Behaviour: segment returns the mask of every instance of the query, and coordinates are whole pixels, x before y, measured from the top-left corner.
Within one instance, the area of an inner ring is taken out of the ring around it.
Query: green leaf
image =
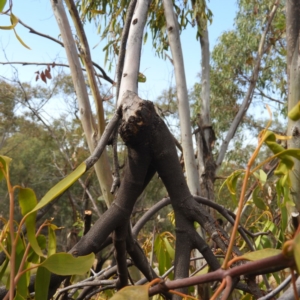
[[[39,256],[43,256],[43,252],[41,250],[36,238],[36,212],[29,214],[28,213],[37,205],[37,201],[36,196],[33,190],[28,188],[20,188],[19,191],[19,204],[21,208],[21,212],[24,217],[25,215],[25,224],[27,232],[27,236],[30,244],[32,248]]]
[[[7,257],[1,267],[0,275],[0,279],[3,283],[3,280],[2,280],[8,265],[9,261],[9,260]]]
[[[171,259],[174,260],[175,255],[175,251],[173,247],[171,245],[167,237],[164,237],[163,239],[165,247]]]
[[[235,195],[236,193],[236,187],[238,179],[242,172],[240,171],[236,171],[234,172],[227,178],[226,183],[229,190],[231,194]]]
[[[300,250],[300,234],[298,233],[294,239],[293,244],[293,251],[294,257],[298,271],[299,274],[300,268],[300,254],[299,256]]]
[[[283,252],[281,251],[283,250],[271,248],[265,248],[267,249],[257,250],[259,251],[249,252],[247,253],[242,255],[241,257],[247,260],[254,261],[270,257],[275,256]]]
[[[11,13],[10,17],[11,23],[11,25],[9,26],[0,26],[0,29],[5,30],[10,30],[12,29],[16,26],[19,21],[17,17]]]
[[[143,285],[141,286],[128,286],[122,289],[113,296],[110,300],[130,300],[135,299],[144,300],[148,300],[149,298],[148,294],[149,286],[147,285]]]
[[[285,232],[286,229],[288,224],[288,212],[286,206],[284,205],[285,206],[280,206],[281,216],[281,226],[282,232]]]
[[[48,299],[48,290],[50,282],[51,272],[47,269],[41,266],[37,268],[37,270],[35,282],[35,299],[38,300]]]
[[[30,50],[31,50],[31,48],[25,44],[18,34],[17,33],[15,29],[13,29],[14,32],[16,37],[21,44],[26,48]]]
[[[56,237],[55,230],[57,230],[57,226],[56,226],[52,224],[49,226],[48,227],[48,256],[49,256],[56,253]]]
[[[41,200],[35,207],[35,208],[28,213],[29,214],[33,213],[40,209],[46,205],[70,187],[80,176],[84,174],[86,169],[86,165],[84,161],[71,173],[66,177],[55,185],[55,186],[51,188]]]
[[[9,165],[12,159],[6,156],[0,156],[0,180],[1,180],[7,176],[8,176],[9,172]]]
[[[263,199],[258,196],[258,194],[260,190],[259,186],[258,186],[254,189],[253,194],[253,201],[257,208],[261,209],[262,210],[268,210],[268,208],[266,204],[264,203]]]
[[[259,179],[263,185],[264,184],[265,184],[267,180],[267,175],[263,170],[259,170]]]
[[[7,2],[7,0],[0,0],[0,12],[3,12],[3,10]]]
[[[98,10],[94,9],[90,11],[91,13],[96,14],[105,14],[105,11],[101,10]]]
[[[40,257],[30,246],[30,249],[28,255],[27,261],[36,264],[40,262]],[[47,244],[46,238],[45,236],[40,234],[40,235],[37,236],[37,241],[39,246],[41,250],[44,250],[46,247],[46,242]]]
[[[138,82],[144,83],[145,81],[146,83],[146,76],[143,74],[139,72],[138,77]]]
[[[292,169],[294,165],[294,162],[292,158],[293,157],[300,159],[300,150],[298,149],[287,149],[287,150],[280,145],[276,142],[276,136],[273,132],[267,131],[264,136],[265,142],[267,145],[275,155],[281,159],[281,163],[285,164],[287,169]],[[284,172],[284,168],[280,171]],[[278,172],[278,167],[277,170]]]
[[[154,242],[154,248],[155,254],[159,263],[158,268],[161,276],[163,274],[165,269],[166,269],[166,262],[165,253],[163,249],[162,240],[160,235],[157,235],[157,236]]]
[[[144,36],[144,37],[143,41],[145,45],[148,37],[148,33],[147,30]]]
[[[17,291],[16,294],[14,298],[14,300],[25,300],[28,298],[26,297],[22,297],[22,295],[20,295]]]
[[[94,261],[95,257],[94,253],[85,256],[75,257],[70,254],[66,253],[57,253],[50,256],[42,262],[40,266],[47,268],[51,272],[60,275],[64,276],[71,275],[83,275],[88,272],[92,265]]]
[[[17,295],[21,296],[22,298],[27,299],[28,293],[27,285],[28,287],[28,285],[26,273],[19,278],[16,288]],[[15,262],[16,266],[16,270],[15,271],[17,272],[19,268],[25,252],[25,248],[24,241],[19,237],[17,241],[16,252],[16,258]],[[25,263],[24,268],[25,269],[27,268],[28,264],[29,263]]]
[[[288,116],[291,120],[296,121],[300,119],[300,101],[289,111]]]

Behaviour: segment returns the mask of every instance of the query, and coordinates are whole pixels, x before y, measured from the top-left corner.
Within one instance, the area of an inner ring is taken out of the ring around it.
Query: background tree
[[[132,229],[129,220],[137,199],[156,171],[165,185],[170,197],[152,208],[141,220],[149,220],[160,207],[172,202],[177,233],[175,256],[172,244],[174,240],[169,233],[165,239],[161,234],[154,242],[160,272],[164,272],[169,265],[163,261],[174,259],[175,278],[187,278],[189,274],[190,251],[195,248],[200,250],[213,272],[190,281],[183,279],[170,284],[166,283],[153,287],[149,293],[165,292],[159,286],[168,290],[172,287],[187,292],[187,286],[219,279],[226,287],[223,297],[227,297],[233,286],[256,297],[260,297],[263,293],[256,284],[254,275],[266,273],[275,277],[279,287],[282,280],[275,271],[295,265],[292,254],[287,258],[282,252],[264,252],[267,258],[260,256],[257,263],[236,266],[229,270],[222,270],[214,254],[201,237],[195,232],[194,221],[198,222],[223,253],[228,253],[223,263],[223,269],[229,268],[229,256],[231,252],[243,259],[242,251],[269,248],[288,248],[283,245],[293,245],[285,251],[296,252],[298,245],[293,239],[286,244],[286,224],[284,209],[279,210],[270,204],[275,192],[273,181],[267,183],[268,175],[253,164],[259,150],[254,147],[250,160],[236,156],[233,161],[227,158],[223,172],[237,168],[239,164],[247,164],[245,179],[241,180],[241,170],[227,175],[223,185],[227,185],[232,202],[240,207],[237,216],[203,198],[193,198],[186,185],[175,147],[175,141],[162,121],[158,118],[151,102],[143,100],[135,94],[126,90],[137,91],[138,81],[144,81],[144,75],[138,73],[142,38],[148,37],[144,30],[144,22],[148,25],[159,54],[163,56],[168,46],[166,30],[162,30],[166,23],[162,2],[139,4],[133,16],[127,12],[135,6],[135,1],[118,3],[100,3],[86,1],[78,4],[83,15],[90,19],[103,14],[107,22],[103,34],[107,36],[112,28],[116,30],[105,50],[109,54],[121,54],[119,44],[127,44],[123,71],[120,63],[118,73],[123,73],[118,101],[119,107],[95,151],[84,163],[88,171],[85,175],[84,182],[79,182],[79,193],[75,188],[66,192],[74,213],[76,209],[76,198],[81,191],[93,204],[93,200],[87,190],[93,190],[89,178],[93,164],[98,160],[107,143],[117,119],[123,117],[120,131],[128,151],[122,184],[113,204],[97,221],[94,225],[71,251],[75,256],[100,251],[113,241],[114,246],[118,277],[113,286],[119,288],[128,284],[126,252],[130,255],[134,263],[149,281],[159,276],[149,263],[135,240],[141,227],[139,220]],[[275,97],[279,90],[284,90],[285,76],[280,76],[284,53],[283,24],[282,14],[277,13],[283,9],[283,2],[260,1],[258,8],[255,1],[240,1],[239,14],[236,21],[237,28],[236,32],[225,33],[214,57],[210,74],[202,71],[203,78],[202,84],[195,87],[191,94],[194,98],[194,115],[201,114],[204,122],[196,125],[195,131],[204,133],[199,141],[206,145],[207,154],[200,147],[198,152],[200,174],[210,177],[209,195],[213,195],[212,184],[216,178],[216,166],[221,166],[229,143],[236,133],[247,136],[242,127],[238,127],[244,118],[246,124],[253,124],[252,116],[245,115],[256,94],[269,100],[281,104]],[[90,153],[96,144],[97,130],[90,107],[84,76],[80,76],[81,90],[76,76],[81,72],[80,55],[88,72],[89,84],[99,109],[104,102],[96,85],[88,48],[75,5],[72,1],[68,1],[68,7],[76,26],[81,45],[76,49],[71,33],[65,31],[68,26],[62,2],[52,2],[58,21],[63,20],[63,42],[67,48],[75,91],[81,117],[87,109],[88,115],[83,130],[87,138],[95,137],[88,142]],[[28,116],[35,116],[44,126],[38,126],[25,118],[29,127],[51,136],[53,162],[57,176],[64,176],[75,167],[82,154],[88,155],[85,142],[80,138],[81,127],[77,120],[56,120],[50,127],[37,112],[37,107],[28,104],[30,87],[21,84],[16,90],[24,99],[23,103],[30,109]],[[197,21],[197,33],[203,45],[206,35],[205,26],[211,15],[204,2],[175,3],[174,7],[182,30],[188,22]],[[232,224],[236,221],[229,248],[229,238],[220,224],[199,206],[199,202],[213,208]],[[228,95],[230,109],[219,112],[214,108],[211,120],[208,115],[209,99],[206,92],[199,95],[199,89],[205,89],[209,74],[211,79],[211,101],[220,101],[223,109],[224,95]],[[288,168],[287,160],[278,151],[286,151],[274,142],[275,136],[264,130],[260,137]],[[234,240],[241,209],[245,202],[251,209],[251,213],[243,222],[254,234],[239,228],[240,238]],[[216,164],[214,163],[213,136],[212,124],[221,126],[215,130],[220,141],[224,137]],[[53,275],[50,291],[54,293],[63,278]],[[175,94],[179,92],[179,87],[169,93],[169,103],[162,103],[167,107],[174,104]],[[87,287],[78,298],[93,297]],[[249,275],[249,280],[238,283],[237,275]],[[285,204],[285,195],[278,193],[278,204]],[[177,26],[168,25],[166,29],[171,33],[177,30]],[[104,119],[97,108],[98,126]],[[6,142],[17,140],[18,135],[11,135]],[[269,289],[268,278],[264,277],[265,288]],[[206,64],[205,71],[209,70],[208,59],[202,59]],[[58,147],[59,159],[54,154],[54,147]],[[227,124],[225,117],[233,121],[234,125]],[[41,147],[40,140],[31,140]],[[284,181],[275,180],[277,187]],[[41,95],[36,90],[34,100]],[[285,152],[297,157],[297,152]],[[250,184],[250,189],[246,192],[246,183]],[[129,31],[122,32],[123,24]],[[164,107],[158,107],[158,111],[164,112]],[[278,58],[279,64],[274,63],[274,57]],[[247,177],[252,171],[254,178]],[[214,293],[216,298],[221,288]],[[271,229],[268,237],[263,236]],[[240,141],[240,148],[245,147]],[[97,190],[94,197],[99,197]],[[241,195],[238,203],[237,194]],[[61,86],[58,79],[57,88]],[[233,114],[232,107],[237,109]],[[225,55],[225,51],[233,55]]]

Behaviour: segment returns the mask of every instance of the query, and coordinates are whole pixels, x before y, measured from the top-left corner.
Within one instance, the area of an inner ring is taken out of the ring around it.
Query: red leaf
[[[35,80],[37,81],[39,78],[39,74],[37,74]],[[37,73],[37,72],[36,71],[36,73]]]
[[[42,71],[40,75],[42,80],[46,83],[47,83],[47,80],[45,75],[43,71]]]
[[[45,75],[48,79],[52,79],[52,77],[50,71],[51,70],[46,69],[45,71]]]

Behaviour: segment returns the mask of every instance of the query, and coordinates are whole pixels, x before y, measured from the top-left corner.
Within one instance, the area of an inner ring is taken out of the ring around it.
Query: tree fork
[[[179,162],[173,137],[162,119],[156,114],[153,103],[139,98],[135,93],[127,91],[123,97],[122,108],[122,122],[119,131],[128,148],[128,158],[125,170],[125,174],[116,198],[109,209],[98,219],[94,225],[69,252],[75,256],[82,256],[92,252],[97,253],[110,234],[115,231],[117,232],[117,240],[121,240],[119,249],[123,251],[124,245],[129,250],[129,242],[123,234],[120,238],[118,233],[124,225],[129,223],[131,213],[136,200],[150,180],[156,170],[167,188],[175,214],[175,221],[179,239],[184,237],[185,241],[180,244],[178,239],[175,260],[175,278],[187,277],[189,264],[181,264],[181,256],[187,262],[187,256],[193,248],[198,248],[213,271],[219,268],[219,263],[204,240],[198,238],[199,236],[193,226],[194,221],[198,221],[222,250],[226,252],[228,237],[226,233],[202,207],[194,199],[189,190]],[[51,296],[58,284],[64,277],[53,275],[49,295]],[[147,278],[155,276],[152,270],[145,272],[145,266],[143,262],[144,273]],[[123,262],[124,257],[116,260],[124,267]],[[240,255],[238,249],[234,249],[235,254]],[[126,282],[124,277],[121,286]],[[119,245],[115,244],[117,252]],[[133,257],[136,250],[131,253]],[[122,273],[125,269],[121,267]],[[184,232],[183,236],[179,232]],[[184,243],[188,247],[183,247]]]
[[[219,247],[225,251],[227,246],[223,241],[229,238],[221,228],[217,228],[213,218],[208,214],[203,212],[200,205],[195,201],[188,188],[178,159],[174,141],[167,127],[157,114],[151,101],[142,100],[134,93],[129,91],[123,96],[122,109],[122,123],[119,130],[121,136],[128,148],[128,160],[125,171],[125,175],[114,203],[102,216],[85,236],[72,248],[71,253],[75,255],[83,255],[93,252],[97,252],[110,233],[127,223],[136,200],[154,174],[154,170],[156,170],[167,188],[175,212],[176,230],[183,231],[187,243],[181,244],[189,245],[187,249],[178,245],[175,261],[175,277],[180,278],[187,276],[189,264],[181,264],[179,257],[185,256],[194,248],[198,248],[202,253],[210,266],[215,270],[219,265],[205,241],[198,238],[198,234],[193,227],[193,222],[197,221],[203,226],[216,242]],[[124,247],[123,241],[119,251]],[[123,279],[121,286],[125,283]],[[155,275],[152,272],[151,277]]]

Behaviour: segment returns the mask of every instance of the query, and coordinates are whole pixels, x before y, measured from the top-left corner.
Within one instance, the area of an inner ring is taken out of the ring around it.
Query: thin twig
[[[250,84],[247,92],[238,112],[229,129],[226,137],[221,147],[216,163],[218,168],[220,167],[225,156],[229,143],[234,136],[239,125],[242,119],[249,107],[251,103],[253,97],[254,89],[255,89],[261,64],[262,57],[264,53],[263,48],[268,31],[269,33],[270,26],[272,22],[276,12],[279,5],[280,0],[276,0],[276,1],[267,19],[268,20],[264,30],[262,34],[258,49],[255,66],[254,67],[250,81]]]
[[[64,45],[61,41],[50,36],[37,31],[26,24],[19,19],[19,23],[25,27],[25,28],[29,29],[29,32],[40,36],[51,40],[57,43],[63,47],[64,47]],[[112,84],[116,83],[106,74],[106,73],[102,67],[97,64],[93,62],[93,65],[98,69],[101,71],[103,78],[104,79]]]
[[[67,64],[52,62],[47,63],[35,62],[27,62],[14,61],[10,62],[0,62],[1,65],[8,65],[6,64],[13,65],[19,65],[17,64],[24,66],[36,65],[39,66],[56,66],[65,67],[69,68],[69,65]],[[99,73],[95,73],[96,76],[104,79],[103,75],[97,74]],[[82,71],[86,72],[86,69],[84,68],[82,68]]]
[[[288,285],[291,281],[292,276],[290,274],[286,279],[279,284],[275,289],[266,295],[262,297],[261,297],[257,300],[268,300],[272,299],[279,293],[288,286]]]

